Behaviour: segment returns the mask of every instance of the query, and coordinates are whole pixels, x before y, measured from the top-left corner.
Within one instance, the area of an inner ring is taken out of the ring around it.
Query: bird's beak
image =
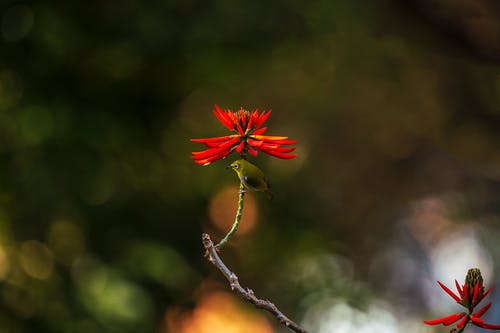
[[[225,169],[229,169],[233,167],[231,165],[227,165],[225,168]]]

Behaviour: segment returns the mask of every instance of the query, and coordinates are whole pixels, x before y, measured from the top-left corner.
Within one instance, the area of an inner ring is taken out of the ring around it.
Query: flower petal
[[[479,282],[480,281],[476,282],[473,293],[472,299],[472,303],[476,302],[479,294]]]
[[[204,151],[208,154],[202,156],[201,154],[199,155],[193,155],[192,158],[194,159],[195,163],[202,165],[207,165],[216,160],[224,158],[231,153],[231,149],[224,149],[220,150],[220,149],[213,148],[206,151]]]
[[[248,122],[246,126],[246,131],[251,130],[254,123],[254,118],[253,114],[256,112],[252,113],[250,113],[248,117]]]
[[[293,147],[280,147],[273,149],[274,151],[284,153],[289,153],[295,150],[297,148]]]
[[[439,281],[437,281],[438,283],[446,293],[447,293],[459,303],[461,302],[461,299],[447,287],[442,283]]]
[[[287,141],[288,137],[280,136],[257,135],[251,135],[251,137],[257,140],[261,140],[265,142],[273,143],[282,144],[288,145],[297,143],[297,140],[288,140]]]
[[[469,298],[469,289],[470,289],[465,283],[463,286],[463,291],[464,295],[459,303],[466,307],[469,307],[470,303]]]
[[[234,123],[230,118],[228,112],[225,112],[220,109],[216,104],[215,107],[216,110],[213,111],[214,115],[218,118],[220,122],[224,124],[229,130],[234,130]]]
[[[500,325],[490,324],[485,323],[483,320],[473,315],[474,316],[471,316],[472,323],[482,328],[496,330],[500,330]]]
[[[212,148],[202,151],[196,152],[192,152],[192,158],[198,160],[208,158],[212,156],[218,155],[227,150],[228,151],[230,151],[230,149],[226,147],[222,147],[220,148]]]
[[[210,152],[221,151],[225,149],[231,149],[229,148],[239,141],[239,137],[235,137],[231,139],[224,142],[216,147],[208,149],[208,150],[197,152],[192,152],[192,155],[197,157],[198,158],[204,158],[207,156],[205,155],[210,155]]]
[[[248,147],[248,152],[251,154],[255,157],[258,155],[258,151],[250,147]]]
[[[190,141],[200,143],[205,143],[203,144],[210,143],[215,143],[219,142],[224,141],[233,137],[235,136],[233,135],[229,135],[225,136],[209,138],[190,139]]]
[[[455,278],[455,283],[457,290],[459,293],[461,297],[462,299],[463,297],[463,291],[460,286],[457,280]]]
[[[268,127],[263,127],[258,129],[257,129],[253,131],[253,134],[256,135],[260,135],[266,132],[267,128]]]
[[[234,149],[239,153],[241,153],[243,150],[245,146],[245,142],[243,141],[239,142],[241,143]]]
[[[233,125],[233,126],[237,124],[238,122],[238,117],[236,112],[228,111],[227,114],[228,117],[231,121]]]
[[[267,150],[261,149],[261,151],[269,155],[283,159],[292,159],[298,156],[297,154],[287,154],[275,151],[276,150]]]
[[[252,139],[248,138],[250,139],[247,139],[247,143],[252,146],[255,147],[260,147],[262,146],[264,142],[260,140],[256,140]]]
[[[273,150],[279,148],[280,146],[279,144],[273,143],[264,143],[261,145],[261,149]]]
[[[490,293],[493,288],[494,287],[489,287],[491,288],[488,288],[486,292],[485,292],[481,295],[480,296],[478,302],[479,302],[483,299]]]
[[[252,137],[258,140],[272,141],[281,140],[285,140],[289,138],[285,136],[271,136],[265,135],[267,136],[261,135],[252,135]]]
[[[246,121],[246,117],[244,113],[243,109],[239,109],[241,110],[237,113],[239,114],[234,114],[235,122],[238,133],[242,136],[246,135],[245,134],[244,128],[247,128],[245,127]]]
[[[235,113],[236,115],[237,120],[236,123],[238,126],[239,124],[242,129],[246,128],[246,116],[244,111],[242,107],[240,107],[240,110]]]
[[[472,315],[475,316],[479,318],[486,312],[488,311],[488,310],[491,306],[492,302],[490,302],[484,306],[479,310],[477,312]]]
[[[457,324],[457,328],[459,328],[459,329],[463,327],[469,320],[470,319],[466,316],[464,316],[461,321]]]
[[[257,129],[267,120],[270,115],[272,111],[273,110],[270,110],[266,113],[264,110],[256,121],[255,124],[255,128]]]
[[[463,317],[466,314],[463,312],[459,312],[461,313],[456,313],[448,316],[433,320],[428,320],[424,321],[425,324],[432,325],[442,324],[446,326],[447,326],[454,323]]]

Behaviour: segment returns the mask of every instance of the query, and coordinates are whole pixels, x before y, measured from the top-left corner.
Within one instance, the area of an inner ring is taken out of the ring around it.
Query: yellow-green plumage
[[[239,159],[234,162],[227,167],[234,170],[237,174],[241,182],[247,189],[261,192],[265,192],[267,196],[271,199],[273,195],[270,189],[270,186],[263,172],[256,166],[244,159]]]

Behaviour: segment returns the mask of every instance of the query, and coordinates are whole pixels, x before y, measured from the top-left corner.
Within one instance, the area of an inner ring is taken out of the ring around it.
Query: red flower
[[[259,114],[258,110],[251,112],[241,109],[239,111],[221,110],[216,104],[214,113],[221,123],[225,125],[229,130],[235,132],[235,134],[219,137],[211,138],[191,139],[191,141],[205,144],[208,149],[201,151],[192,153],[192,157],[197,164],[203,165],[207,165],[219,159],[224,158],[234,150],[241,155],[245,156],[247,152],[256,157],[259,150],[272,156],[284,159],[296,158],[297,154],[289,154],[296,149],[293,147],[282,147],[282,145],[292,145],[298,141],[290,140],[284,136],[274,136],[262,135],[266,132],[267,128],[262,126],[271,113],[271,110],[267,111],[263,111]]]
[[[489,329],[500,330],[500,325],[489,324],[485,323],[481,318],[491,306],[491,302],[482,307],[481,309],[473,313],[474,308],[488,295],[492,288],[489,288],[485,293],[483,284],[483,280],[479,269],[474,268],[469,270],[464,285],[461,286],[456,279],[455,284],[459,295],[456,294],[442,283],[438,281],[439,284],[445,292],[449,294],[455,301],[469,310],[468,313],[464,312],[457,313],[441,318],[433,320],[428,320],[424,321],[425,324],[432,325],[442,324],[446,326],[453,324],[460,320],[456,327],[456,330],[451,332],[462,332],[466,325],[470,322],[479,327]]]

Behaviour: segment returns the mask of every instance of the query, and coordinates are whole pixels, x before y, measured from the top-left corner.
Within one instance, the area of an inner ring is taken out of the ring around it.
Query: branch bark
[[[257,298],[251,289],[242,287],[239,282],[237,275],[234,273],[227,267],[219,256],[216,247],[208,234],[204,233],[202,235],[202,242],[206,251],[205,255],[210,262],[219,269],[229,283],[231,289],[237,293],[240,297],[253,304],[258,308],[264,309],[274,315],[279,322],[283,325],[298,333],[308,333],[306,330],[291,320],[285,315],[270,301]]]

